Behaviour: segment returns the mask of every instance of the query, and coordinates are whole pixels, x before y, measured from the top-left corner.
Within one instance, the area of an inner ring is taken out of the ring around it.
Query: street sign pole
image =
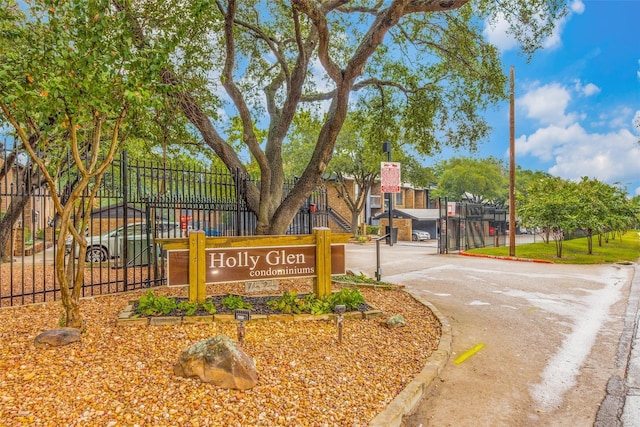
[[[388,197],[389,203],[388,202],[389,210],[388,214],[389,232],[389,246],[393,246],[393,193],[388,193]],[[383,145],[383,153],[387,153],[387,160],[390,164],[392,160],[391,151],[391,143],[386,141]]]

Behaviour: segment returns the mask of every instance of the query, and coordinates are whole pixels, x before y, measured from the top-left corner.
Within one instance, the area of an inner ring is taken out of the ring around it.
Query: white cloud
[[[498,48],[502,52],[516,48],[518,44],[514,37],[508,33],[509,25],[501,12],[494,22],[486,24],[483,33],[487,41]]]
[[[504,52],[516,48],[518,44],[514,37],[508,33],[510,25],[505,18],[504,13],[498,13],[494,20],[485,23],[485,27],[483,31],[486,40],[497,47],[500,51]],[[569,6],[569,13],[565,16],[557,21],[551,35],[543,42],[543,47],[548,50],[560,47],[562,43],[561,35],[567,22],[573,14],[583,14],[585,6],[582,0],[574,0]],[[539,15],[537,18],[540,19]]]
[[[585,6],[582,0],[575,0],[571,3],[570,8],[570,10],[574,13],[581,14],[585,11]]]
[[[583,89],[583,94],[586,96],[590,96],[598,93],[602,90],[599,87],[592,83],[588,83]]]
[[[590,134],[584,133],[578,138],[570,142],[556,147],[554,151],[555,159],[555,165],[549,169],[549,173],[568,179],[578,179],[583,176],[594,177],[602,181],[610,183],[617,182],[623,183],[637,180],[637,166],[640,162],[640,147],[637,143],[637,138],[625,128],[620,131],[603,134]]]
[[[637,180],[637,166],[640,162],[640,146],[637,142],[637,138],[628,129],[622,129],[615,132],[590,134],[577,123],[565,128],[554,126],[539,129],[529,136],[522,136],[516,140],[516,155],[532,155],[546,162],[553,161],[554,163],[547,171],[553,175],[559,176],[565,179],[576,180],[584,176],[595,178],[608,183],[620,182],[623,184]]]
[[[519,155],[532,155],[546,162],[553,160],[559,147],[569,145],[574,141],[584,139],[585,133],[584,129],[578,124],[573,124],[567,127],[555,125],[551,125],[537,130],[529,136],[523,135],[516,140],[516,153]]]
[[[629,123],[632,123],[632,118],[634,113],[632,109],[628,107],[625,106],[613,109],[608,113],[607,120],[607,126],[612,129],[619,129],[628,128]]]
[[[534,87],[524,95],[517,100],[516,104],[520,109],[524,109],[526,117],[537,120],[542,124],[552,124],[564,126],[571,124],[576,120],[576,114],[566,114],[565,112],[571,99],[570,91],[556,82],[539,87]]]
[[[583,95],[588,97],[596,94],[600,92],[601,90],[598,86],[592,83],[589,83],[583,86],[581,82],[579,80],[575,80],[576,84],[575,85],[575,89]]]
[[[567,126],[555,124],[540,128],[530,135],[522,135],[516,141],[516,155],[531,155],[546,163],[552,163],[548,170],[550,174],[566,179],[577,180],[584,176],[595,178],[611,184],[619,182],[625,185],[638,183],[638,166],[640,162],[640,146],[637,136],[629,129],[630,115],[626,109],[622,107],[627,119],[623,123],[611,122],[618,125],[613,131],[605,133],[589,133],[578,123],[573,123]],[[640,187],[627,189],[640,195]],[[635,111],[635,120],[640,120],[640,111]]]

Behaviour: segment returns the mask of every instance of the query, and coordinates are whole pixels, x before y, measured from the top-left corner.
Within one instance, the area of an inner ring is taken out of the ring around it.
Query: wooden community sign
[[[204,250],[205,273],[205,284],[210,284],[258,280],[309,277],[316,277],[316,246],[299,246],[257,247],[222,248],[208,248]],[[168,250],[168,267],[167,272],[168,286],[189,286],[189,250]],[[345,264],[344,260],[345,248],[344,244],[331,246],[331,275],[345,274]]]
[[[203,231],[192,232],[188,238],[156,240],[167,252],[167,286],[189,286],[189,300],[201,303],[205,301],[205,285],[220,283],[304,277],[314,277],[314,293],[320,297],[331,293],[331,275],[345,274],[345,244],[352,235],[344,233],[332,235],[328,228],[316,228],[312,235],[258,236],[206,237]]]

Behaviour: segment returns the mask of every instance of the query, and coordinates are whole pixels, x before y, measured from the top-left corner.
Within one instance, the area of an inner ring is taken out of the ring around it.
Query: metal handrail
[[[391,233],[387,233],[387,234],[375,239],[376,243],[376,273],[375,273],[377,282],[378,281],[380,281],[382,273],[380,263],[380,241],[387,238],[387,237],[391,239]]]

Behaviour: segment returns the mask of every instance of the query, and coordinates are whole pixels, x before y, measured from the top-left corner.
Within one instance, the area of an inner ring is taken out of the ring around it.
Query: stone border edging
[[[387,406],[384,410],[380,413],[369,423],[368,427],[398,427],[402,425],[404,417],[412,414],[416,409],[431,384],[444,368],[450,358],[452,351],[452,334],[450,324],[434,305],[422,297],[409,293],[413,298],[429,308],[440,322],[442,331],[438,348],[429,356],[423,369],[417,375]]]
[[[539,263],[550,264],[554,264],[554,262],[549,260],[534,259],[505,256],[492,255],[482,254],[470,253],[463,251],[459,251],[459,254],[464,256],[477,257],[506,260],[515,261],[528,262]]]

